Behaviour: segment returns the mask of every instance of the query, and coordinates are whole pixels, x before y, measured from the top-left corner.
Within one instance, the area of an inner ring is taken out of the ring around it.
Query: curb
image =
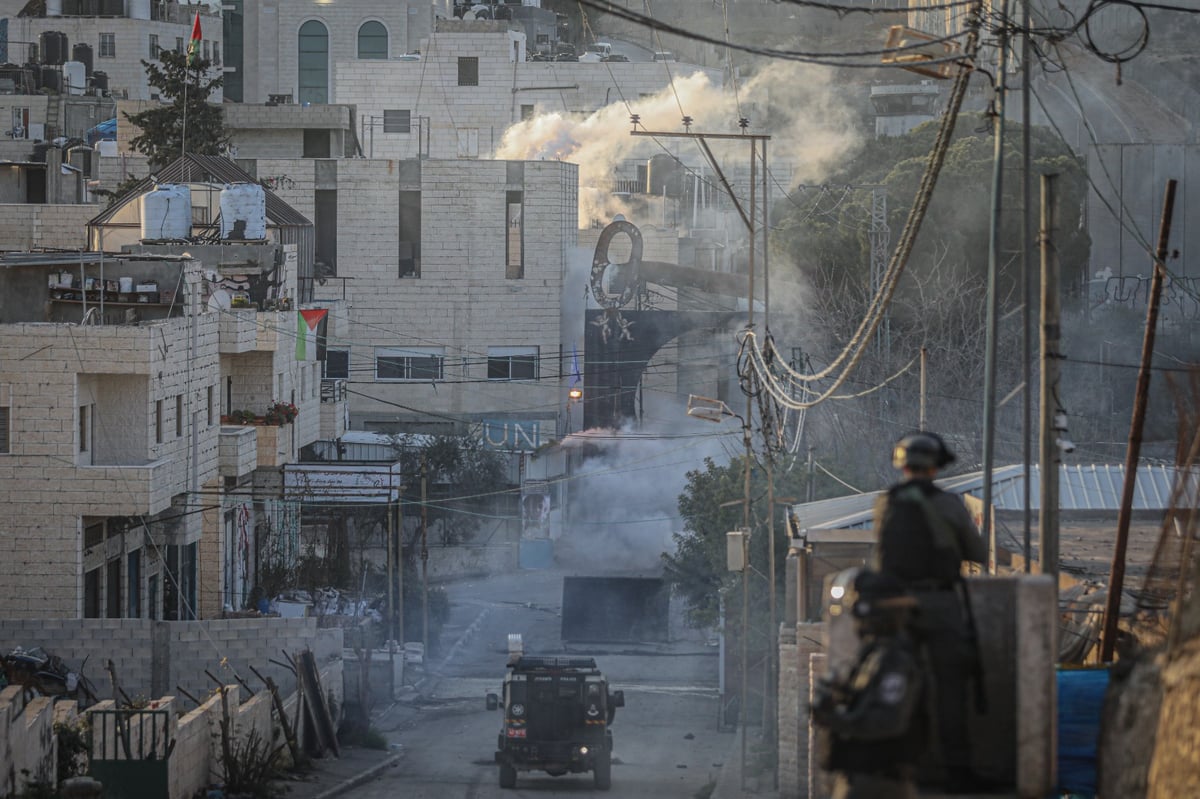
[[[398,763],[404,756],[404,752],[392,755],[368,769],[316,795],[311,799],[332,799],[374,778],[384,771]]]

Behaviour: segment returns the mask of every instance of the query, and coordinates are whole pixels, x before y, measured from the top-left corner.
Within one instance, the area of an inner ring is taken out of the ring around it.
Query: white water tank
[[[83,95],[87,87],[86,65],[80,61],[67,61],[63,65],[64,92],[70,95]]]
[[[147,20],[151,19],[151,5],[150,0],[127,0],[126,7],[126,13],[129,19],[136,19]]]
[[[239,183],[225,186],[220,195],[220,239],[247,240],[266,240],[266,199],[263,187],[255,183]]]
[[[46,8],[46,17],[61,17],[63,12],[63,4],[62,0],[46,0],[45,8]]]
[[[182,185],[163,184],[142,196],[141,237],[143,241],[188,239],[191,235],[192,210],[190,188]]]

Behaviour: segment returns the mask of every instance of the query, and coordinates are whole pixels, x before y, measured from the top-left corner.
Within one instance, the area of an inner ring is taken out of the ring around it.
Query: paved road
[[[593,655],[615,689],[625,690],[626,707],[618,711],[613,728],[615,742],[612,796],[654,799],[689,799],[715,780],[733,745],[734,735],[717,731],[717,650],[676,623],[671,644],[565,647],[559,637],[562,572],[524,572],[449,586],[453,609],[440,656],[432,658],[430,678],[422,687],[420,700],[395,706],[378,724],[392,742],[400,744],[406,754],[399,766],[350,794],[359,799],[381,799],[401,796],[427,799],[576,796],[594,792],[591,774],[551,777],[544,774],[520,773],[516,790],[500,790],[493,756],[500,715],[485,709],[484,694],[497,689],[503,674],[508,632],[521,632],[528,653]]]

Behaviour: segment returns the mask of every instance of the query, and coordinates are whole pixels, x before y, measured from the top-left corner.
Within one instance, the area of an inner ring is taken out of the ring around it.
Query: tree
[[[159,55],[160,64],[142,60],[151,88],[157,89],[166,104],[134,114],[124,114],[127,120],[142,131],[130,141],[134,149],[148,156],[152,169],[158,169],[172,162],[184,152],[200,155],[222,155],[229,142],[229,135],[225,126],[221,107],[208,101],[213,92],[222,85],[222,76],[209,77],[210,60],[198,59],[189,67],[187,54],[162,49]],[[184,127],[186,119],[186,142]]]
[[[866,391],[900,372],[924,347],[928,355],[927,418],[948,436],[964,470],[978,465],[984,375],[992,163],[995,142],[990,118],[980,114],[961,114],[914,249],[887,312],[887,320],[841,394]],[[886,186],[892,247],[904,226],[940,122],[921,125],[904,136],[870,140],[818,194],[798,195],[791,204],[775,204],[777,228],[771,265],[790,263],[813,288],[805,319],[821,338],[807,343],[815,368],[820,368],[846,344],[866,312],[874,290],[870,270],[871,191],[853,185]],[[918,427],[920,397],[918,371],[914,365],[904,377],[868,397],[821,406],[808,418],[820,451],[852,451],[873,466],[877,478],[866,481],[869,488],[892,478],[884,443]],[[1019,176],[1021,125],[1011,123],[1005,136],[1006,174],[997,287],[999,310],[997,384],[1000,397],[1021,383],[1021,184]],[[1050,129],[1034,126],[1031,131],[1034,173],[1058,173],[1059,219],[1055,242],[1065,291],[1079,293],[1087,274],[1090,244],[1083,221],[1088,181],[1082,163]],[[1021,430],[1020,402],[1011,402],[997,419],[997,454],[1001,459],[1020,458],[1020,436],[1003,432]]]
[[[706,457],[703,469],[688,471],[685,492],[680,495],[678,507],[685,526],[684,532],[673,535],[676,546],[675,554],[663,553],[664,576],[676,594],[686,601],[688,622],[699,628],[717,624],[722,595],[740,602],[740,583],[726,568],[726,532],[742,527],[743,509],[739,501],[744,498],[744,458],[735,458],[723,466]],[[768,560],[766,527],[767,511],[765,470],[753,464],[751,474],[751,535],[750,558],[756,569],[765,573]],[[778,457],[774,471],[776,498],[804,496],[805,480],[800,469],[791,468],[791,456]],[[781,517],[777,515],[775,525],[776,589],[782,588],[788,539]],[[765,596],[765,592],[755,591],[756,595]]]

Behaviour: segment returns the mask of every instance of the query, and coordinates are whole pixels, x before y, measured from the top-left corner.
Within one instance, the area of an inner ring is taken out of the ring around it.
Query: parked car
[[[604,57],[601,60],[605,62],[629,62],[629,58],[624,55],[615,53]]]
[[[658,51],[653,54],[653,61],[658,62],[674,62],[676,59],[673,53],[665,51]]]

